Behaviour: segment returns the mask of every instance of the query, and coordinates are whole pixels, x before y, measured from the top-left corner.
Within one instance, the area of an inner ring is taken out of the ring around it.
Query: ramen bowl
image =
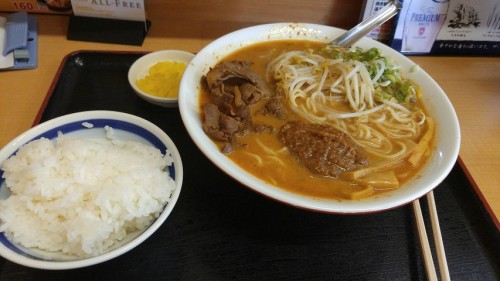
[[[208,71],[223,59],[237,50],[254,44],[278,40],[309,40],[327,43],[342,34],[344,30],[323,25],[292,23],[278,23],[254,26],[236,31],[217,39],[198,52],[185,71],[181,82],[179,94],[179,107],[183,122],[193,140],[198,147],[216,166],[243,185],[260,194],[286,204],[300,208],[321,212],[341,214],[359,214],[377,212],[394,208],[407,204],[423,196],[441,183],[451,170],[457,160],[460,143],[460,132],[458,120],[453,107],[443,90],[439,86],[423,69],[419,68],[411,60],[390,48],[376,41],[366,38],[361,39],[355,45],[363,49],[378,48],[384,56],[392,58],[400,67],[404,77],[411,79],[419,85],[423,94],[422,100],[430,116],[432,116],[436,124],[434,150],[424,166],[416,175],[396,189],[376,196],[355,200],[324,199],[295,193],[275,186],[258,178],[237,165],[228,157],[221,153],[220,148],[207,136],[202,128],[202,123],[200,111],[200,101],[201,79]]]

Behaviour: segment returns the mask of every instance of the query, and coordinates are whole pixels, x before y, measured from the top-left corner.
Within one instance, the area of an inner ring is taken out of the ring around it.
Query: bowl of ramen
[[[345,31],[340,29],[321,25],[293,23],[278,23],[254,26],[230,33],[210,43],[197,54],[186,69],[180,84],[179,105],[181,115],[188,132],[200,150],[218,167],[243,185],[265,196],[296,207],[322,212],[346,214],[368,213],[397,208],[423,196],[444,180],[456,162],[460,144],[460,129],[455,111],[443,90],[425,71],[409,59],[379,42],[364,37],[349,49],[324,45]]]

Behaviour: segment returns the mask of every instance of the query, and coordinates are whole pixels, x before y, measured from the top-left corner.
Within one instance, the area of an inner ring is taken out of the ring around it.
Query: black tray
[[[240,185],[213,165],[197,148],[186,133],[177,108],[161,108],[136,97],[127,80],[128,68],[142,53],[80,51],[69,55],[63,61],[35,123],[42,122],[61,115],[85,110],[111,110],[131,113],[151,121],[163,129],[175,142],[181,154],[184,166],[184,182],[179,200],[171,215],[160,229],[142,244],[131,251],[113,260],[97,265],[79,269],[62,271],[50,271],[28,268],[0,259],[0,280],[7,280],[410,280],[426,280],[425,270],[411,205],[379,213],[366,215],[332,215],[302,210],[272,201]],[[448,178],[434,190],[451,280],[499,280],[500,248],[500,234],[494,221],[461,166],[457,163]],[[428,217],[425,199],[422,199],[424,217]]]

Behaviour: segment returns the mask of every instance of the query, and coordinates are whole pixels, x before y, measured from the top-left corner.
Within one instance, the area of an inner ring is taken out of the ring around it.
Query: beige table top
[[[37,15],[39,38],[39,60],[37,69],[0,72],[0,147],[31,127],[62,61],[67,54],[80,50],[108,50],[151,51],[163,49],[177,49],[196,52],[212,40],[226,33],[251,24],[240,22],[226,22],[195,20],[188,24],[178,19],[156,19],[143,45],[139,47],[133,46],[74,41],[66,40],[68,17],[55,15]],[[500,155],[499,143],[500,137],[500,58],[446,57],[437,57],[423,56],[411,58],[433,77],[446,92],[457,112],[461,128],[462,143],[459,155],[496,218],[500,217]]]

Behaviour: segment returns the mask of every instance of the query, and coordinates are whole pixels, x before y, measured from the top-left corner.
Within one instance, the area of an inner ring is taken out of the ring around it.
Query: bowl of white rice
[[[152,235],[163,223],[171,213],[180,194],[183,177],[182,161],[175,144],[163,130],[147,120],[125,113],[109,111],[87,111],[62,116],[37,125],[14,139],[0,150],[0,255],[11,261],[28,267],[57,270],[84,267],[104,262],[130,251]]]

